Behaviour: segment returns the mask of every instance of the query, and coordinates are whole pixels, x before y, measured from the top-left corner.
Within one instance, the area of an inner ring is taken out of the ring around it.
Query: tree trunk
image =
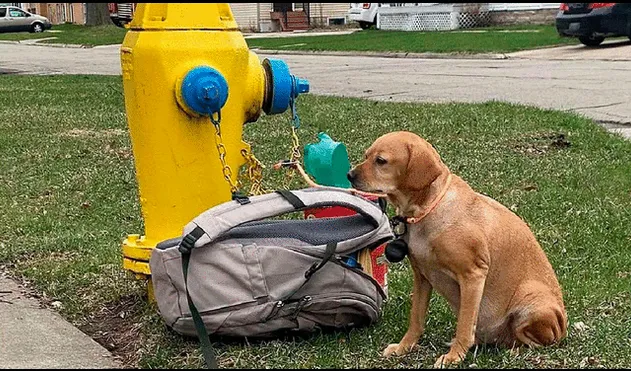
[[[109,14],[108,3],[86,3],[86,25],[88,26],[107,25],[112,24]]]

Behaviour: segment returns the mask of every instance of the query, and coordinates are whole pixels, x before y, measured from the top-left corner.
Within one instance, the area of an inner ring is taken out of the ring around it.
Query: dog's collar
[[[430,205],[426,212],[418,216],[413,217],[397,216],[393,217],[393,221],[398,222],[402,222],[406,224],[414,224],[418,223],[424,219],[428,215],[432,212],[444,197],[451,183],[452,178],[452,174],[449,173],[445,184],[443,188],[439,194]]]

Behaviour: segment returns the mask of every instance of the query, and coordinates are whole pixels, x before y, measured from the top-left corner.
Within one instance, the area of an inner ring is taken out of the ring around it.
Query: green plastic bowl
[[[351,185],[347,178],[347,174],[351,168],[346,147],[343,143],[337,142],[331,139],[327,134],[321,132],[318,134],[319,142],[317,143],[307,144],[304,149],[304,158],[305,170],[319,185],[346,188],[350,188]]]

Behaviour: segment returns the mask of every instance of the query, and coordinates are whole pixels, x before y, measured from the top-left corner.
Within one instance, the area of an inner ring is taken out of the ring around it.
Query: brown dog
[[[534,346],[550,345],[559,341],[566,336],[567,320],[560,287],[552,267],[526,223],[515,214],[496,201],[476,192],[463,180],[449,171],[431,145],[415,134],[407,132],[395,132],[380,137],[366,152],[364,161],[349,172],[348,176],[354,187],[362,191],[384,193],[397,208],[398,215],[408,217],[407,233],[404,238],[409,245],[409,258],[415,275],[408,331],[399,343],[388,345],[383,356],[406,354],[415,346],[423,332],[432,288],[446,298],[457,317],[456,333],[448,353],[438,358],[434,368],[459,363],[474,344],[493,343],[510,347],[523,345]]]

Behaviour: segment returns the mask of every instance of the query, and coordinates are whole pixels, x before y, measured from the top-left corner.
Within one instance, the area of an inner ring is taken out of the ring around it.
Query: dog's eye
[[[381,157],[377,157],[376,160],[375,160],[378,165],[384,165],[387,163],[387,159],[386,161],[385,159]]]

